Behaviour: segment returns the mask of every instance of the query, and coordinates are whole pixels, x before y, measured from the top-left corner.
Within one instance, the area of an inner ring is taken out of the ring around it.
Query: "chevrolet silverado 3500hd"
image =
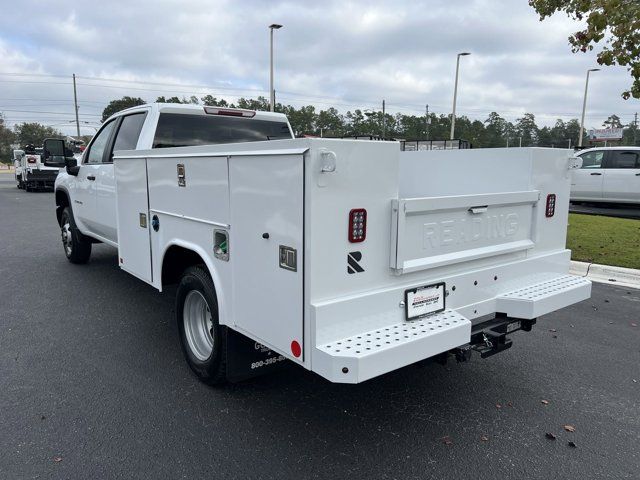
[[[538,317],[590,297],[591,282],[568,274],[570,253],[565,247],[571,169],[579,164],[563,150],[537,148],[401,152],[397,143],[332,139],[293,139],[286,117],[277,114],[209,107],[155,104],[122,111],[107,121],[88,146],[79,165],[69,158],[56,181],[57,214],[66,255],[74,263],[87,263],[94,241],[117,247],[119,267],[160,290],[177,282],[176,313],[182,347],[189,366],[204,381],[211,384],[265,370],[286,358],[334,382],[358,383],[423,359],[454,353],[462,361],[474,350],[486,357],[511,347],[511,333],[530,330]],[[51,155],[58,147],[54,140],[45,147]]]

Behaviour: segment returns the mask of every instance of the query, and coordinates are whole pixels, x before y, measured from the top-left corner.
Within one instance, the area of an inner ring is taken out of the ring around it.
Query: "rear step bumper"
[[[316,346],[313,351],[312,370],[333,382],[346,383],[358,383],[467,344],[471,341],[472,321],[452,309],[418,320],[393,324],[373,330],[363,332]],[[589,298],[591,291],[591,282],[581,277],[562,275],[506,293],[496,296],[496,311],[512,318],[532,319]]]

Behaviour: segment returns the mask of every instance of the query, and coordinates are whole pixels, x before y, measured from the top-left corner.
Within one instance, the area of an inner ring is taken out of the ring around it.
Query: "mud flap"
[[[226,360],[227,380],[231,382],[236,382],[269,373],[282,370],[290,364],[285,357],[269,349],[263,345],[227,327],[226,338],[227,345],[226,352]]]

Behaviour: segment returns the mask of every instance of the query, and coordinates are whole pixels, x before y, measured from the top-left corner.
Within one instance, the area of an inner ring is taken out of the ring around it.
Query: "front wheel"
[[[194,266],[185,270],[178,287],[176,297],[176,314],[182,350],[191,369],[203,382],[212,385],[226,382],[226,337],[224,328],[219,325],[217,301],[213,282],[207,271],[202,266]]]
[[[62,242],[66,256],[70,262],[77,264],[83,264],[89,261],[91,253],[91,241],[80,232],[76,227],[70,207],[65,207],[62,213],[60,221]]]

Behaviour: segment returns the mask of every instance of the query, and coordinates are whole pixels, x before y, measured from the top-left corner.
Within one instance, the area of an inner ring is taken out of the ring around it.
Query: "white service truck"
[[[428,358],[467,360],[473,349],[485,357],[509,348],[513,331],[530,331],[537,318],[590,297],[591,282],[568,274],[570,253],[565,247],[571,170],[579,163],[564,150],[535,148],[401,152],[398,143],[315,138],[295,139],[284,115],[209,107],[156,104],[127,109],[108,120],[89,145],[79,166],[70,158],[56,181],[57,212],[66,256],[74,263],[88,262],[93,241],[117,246],[119,267],[162,291],[168,285],[177,283],[176,312],[182,348],[192,370],[206,383],[217,383],[270,369],[287,359],[334,382],[357,383]],[[53,142],[46,147],[53,155],[58,147]]]
[[[43,148],[36,148],[32,145],[27,145],[24,150],[14,150],[15,177],[18,189],[24,189],[30,192],[41,189],[52,189],[59,169],[55,167],[46,166],[42,158]]]

